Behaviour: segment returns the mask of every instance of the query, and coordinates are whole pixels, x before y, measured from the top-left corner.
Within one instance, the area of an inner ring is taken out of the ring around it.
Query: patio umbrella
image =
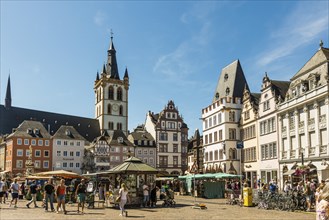
[[[48,177],[55,176],[65,178],[80,178],[81,176],[79,174],[72,172],[64,170],[53,170],[55,171],[50,171],[42,172],[34,174],[34,175],[39,176],[50,176]]]

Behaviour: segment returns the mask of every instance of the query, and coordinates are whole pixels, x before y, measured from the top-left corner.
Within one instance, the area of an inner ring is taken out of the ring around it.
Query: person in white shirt
[[[146,207],[148,206],[149,198],[149,186],[146,184],[144,184],[143,187],[143,197],[144,195],[143,204],[142,203],[141,207]]]
[[[120,190],[119,190],[120,202],[119,204],[121,213],[120,212],[119,216],[124,216],[124,214],[127,218],[128,213],[125,209],[125,204],[128,202],[126,201],[130,202],[130,197],[128,196],[128,192],[129,192],[127,187],[126,187],[125,183],[122,183],[121,186]]]

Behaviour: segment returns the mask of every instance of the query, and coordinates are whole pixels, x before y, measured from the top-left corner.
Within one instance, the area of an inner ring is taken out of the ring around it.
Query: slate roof
[[[272,87],[275,91],[276,96],[280,95],[284,100],[286,95],[286,94],[289,88],[290,82],[291,81],[279,81],[271,80]]]
[[[248,89],[248,85],[245,77],[239,60],[236,60],[230,64],[222,69],[217,85],[214,95],[213,102],[214,102],[221,98],[222,97],[242,97],[243,95],[244,88],[247,87]],[[226,92],[229,91],[228,93]]]
[[[51,136],[45,128],[41,122],[36,121],[32,121],[26,120],[19,125],[14,132],[10,134],[7,138],[18,137],[20,137],[25,138],[23,137],[30,138],[34,137],[39,138],[43,138],[50,139],[51,137]],[[38,131],[38,132],[36,131],[37,129]]]
[[[62,125],[53,136],[54,139],[64,139],[81,140],[87,140],[82,136],[80,135],[76,129],[72,126]]]
[[[107,139],[108,144],[110,145],[121,146],[119,145],[126,146],[134,146],[127,138],[123,131],[119,130],[114,130],[114,131],[110,133],[110,135],[106,137]],[[121,137],[123,138],[123,142],[121,144],[118,140],[119,137]]]
[[[321,65],[324,63],[329,62],[329,48],[327,48],[321,47],[310,59],[291,79],[291,81],[292,81],[298,78],[304,74]]]
[[[98,136],[100,135],[100,128],[98,119],[86,118],[77,116],[61,114],[42,111],[22,108],[16,107],[5,108],[4,105],[0,105],[0,135],[11,134],[13,129],[18,127],[24,120],[30,120],[37,121],[41,122],[46,129],[50,131],[50,135],[54,135],[61,125],[69,125],[74,126],[77,131],[87,140],[91,142]]]

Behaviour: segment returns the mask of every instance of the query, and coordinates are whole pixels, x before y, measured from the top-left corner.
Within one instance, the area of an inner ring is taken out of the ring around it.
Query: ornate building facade
[[[145,128],[153,137],[156,141],[157,147],[157,155],[156,168],[167,172],[170,174],[180,175],[184,173],[187,169],[187,162],[188,132],[188,128],[173,101],[171,99],[160,113],[156,114],[152,112],[148,112],[145,123]]]
[[[329,148],[328,144],[329,110],[329,86],[328,81],[329,69],[329,49],[323,47],[322,42],[319,49],[311,58],[291,79],[291,83],[287,92],[286,98],[281,100],[278,106],[278,138],[280,149],[279,161],[280,165],[280,170],[283,180],[292,178],[301,179],[301,175],[296,175],[297,170],[304,170],[308,179],[324,179],[329,178]]]
[[[203,130],[204,162],[204,172],[221,172],[221,171],[234,174],[242,174],[241,154],[241,150],[237,150],[237,145],[240,140],[239,124],[242,106],[243,89],[248,86],[241,66],[239,61],[237,60],[223,68],[219,78],[212,102],[211,104],[202,110]]]

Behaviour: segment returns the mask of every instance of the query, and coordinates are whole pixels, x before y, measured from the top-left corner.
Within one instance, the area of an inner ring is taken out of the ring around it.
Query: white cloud
[[[106,20],[106,14],[102,13],[104,12],[98,11],[97,12],[93,19],[95,24],[98,26],[102,26],[103,25],[105,20]]]
[[[328,31],[328,8],[323,6],[324,1],[320,4],[308,4],[303,2],[297,6],[297,7],[284,21],[281,27],[272,33],[270,41],[272,46],[268,48],[263,52],[259,56],[257,64],[262,67],[270,65],[280,59],[290,55],[298,48],[316,39],[320,40],[319,36],[325,31]]]

